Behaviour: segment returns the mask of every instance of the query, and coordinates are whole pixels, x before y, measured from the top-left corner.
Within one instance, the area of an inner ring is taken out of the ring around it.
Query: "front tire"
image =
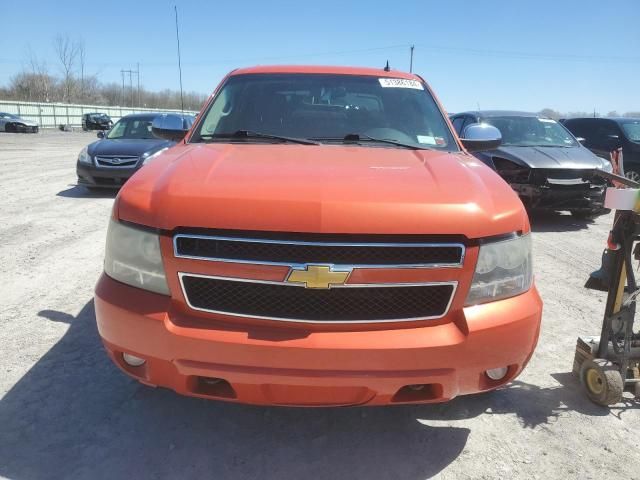
[[[625,177],[629,179],[638,183],[640,183],[640,168],[639,168],[635,166],[633,168],[625,169]]]
[[[607,406],[619,403],[622,399],[622,395],[624,387],[624,381],[618,367],[611,362],[603,359],[590,359],[583,362],[580,371],[580,379],[589,399],[593,402],[601,406]]]

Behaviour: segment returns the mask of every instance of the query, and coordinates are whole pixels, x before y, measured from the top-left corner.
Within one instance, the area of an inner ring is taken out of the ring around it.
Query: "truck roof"
[[[258,66],[236,69],[230,75],[254,74],[297,73],[322,74],[359,75],[381,77],[385,77],[411,79],[422,81],[420,77],[414,74],[394,70],[386,71],[382,68],[349,67],[339,66],[321,66],[299,65],[274,65],[270,66]]]

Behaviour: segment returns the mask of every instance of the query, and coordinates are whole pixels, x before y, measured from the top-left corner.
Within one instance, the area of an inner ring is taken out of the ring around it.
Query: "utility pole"
[[[124,95],[125,90],[124,75],[125,71],[123,70],[121,70],[122,83],[121,98],[121,106],[125,106],[125,93]]]
[[[411,74],[412,73],[413,63],[414,45],[411,45],[410,48],[410,66],[409,70]]]
[[[141,105],[140,98],[140,72],[139,61],[137,64],[136,77],[137,75],[137,83],[138,103],[138,107],[139,109]]]
[[[138,106],[140,103],[140,90],[139,67],[139,62],[137,65],[137,70],[127,69],[129,70],[121,70],[122,77],[123,103],[125,96],[124,92],[125,90],[125,74],[129,75],[129,83],[130,89],[129,93],[130,107],[133,107],[134,103],[134,99],[133,82],[132,78],[135,73],[137,78],[138,98]]]

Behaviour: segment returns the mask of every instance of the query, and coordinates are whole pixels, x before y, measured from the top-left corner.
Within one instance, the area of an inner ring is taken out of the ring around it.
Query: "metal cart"
[[[602,259],[602,267],[592,274],[586,284],[586,288],[607,291],[608,294],[600,336],[578,338],[574,360],[573,371],[578,375],[587,395],[594,403],[605,406],[618,403],[622,400],[623,390],[628,389],[640,397],[640,333],[634,333],[633,328],[636,309],[636,301],[640,293],[633,266],[634,260],[640,260],[640,217],[640,184],[619,176],[602,172],[603,176],[617,183],[630,187],[623,190],[611,187],[607,189],[607,199],[604,205],[616,208],[613,225]],[[621,197],[627,200],[621,202]]]

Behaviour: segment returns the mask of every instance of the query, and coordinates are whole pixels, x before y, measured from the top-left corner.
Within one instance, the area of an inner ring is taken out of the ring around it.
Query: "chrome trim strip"
[[[373,287],[387,287],[392,288],[399,287],[451,285],[453,289],[449,300],[442,315],[434,316],[405,318],[376,320],[355,320],[351,321],[347,320],[329,321],[322,320],[318,321],[254,315],[234,313],[235,312],[222,311],[196,307],[192,305],[186,293],[184,284],[183,277],[188,276],[203,278],[251,283],[272,284],[284,286],[299,287],[305,287],[301,284],[289,283],[281,281],[256,280],[241,278],[217,276],[189,273],[183,272],[178,272],[179,280],[183,296],[188,306],[193,310],[236,317],[300,323],[323,324],[386,323],[416,321],[437,319],[445,317],[449,312],[452,303],[457,291],[458,281],[425,282],[421,283],[391,283],[334,285],[333,288],[343,288],[356,287],[360,288]]]
[[[174,257],[195,260],[259,265],[286,266],[292,268],[303,268],[306,264],[323,265],[333,265],[333,267],[363,268],[382,269],[389,268],[393,269],[412,268],[462,268],[464,263],[466,248],[463,243],[382,243],[318,242],[262,239],[186,234],[178,234],[173,236]],[[186,238],[254,243],[322,246],[373,247],[455,247],[461,249],[460,262],[442,263],[414,264],[351,264],[347,265],[335,264],[324,264],[313,262],[303,263],[277,262],[206,257],[179,254],[177,244],[178,238]]]

